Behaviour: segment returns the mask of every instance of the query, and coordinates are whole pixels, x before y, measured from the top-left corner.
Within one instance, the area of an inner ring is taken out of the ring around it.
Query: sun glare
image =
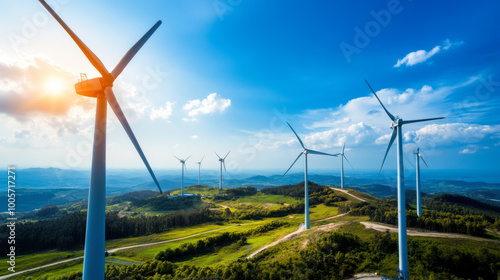
[[[63,91],[63,83],[60,79],[56,78],[49,78],[46,82],[45,88],[47,93],[50,94],[58,95],[59,94]]]

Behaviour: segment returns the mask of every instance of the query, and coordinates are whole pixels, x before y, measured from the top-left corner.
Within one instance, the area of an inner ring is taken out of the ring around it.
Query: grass
[[[216,204],[223,206],[222,205],[229,207],[231,211],[236,210],[261,209],[261,208],[276,209],[282,207],[282,204],[294,204],[302,201],[291,197],[280,195],[269,195],[258,192],[258,193],[252,196],[241,197],[235,200],[219,201],[212,201]]]
[[[224,247],[217,251],[217,252],[194,256],[179,261],[180,263],[188,265],[206,266],[209,265],[227,265],[241,258],[245,258],[249,255],[263,246],[271,243],[283,236],[297,230],[298,223],[290,223],[290,225],[256,236],[252,236],[248,237],[246,245],[240,247],[236,244],[232,244]]]
[[[326,218],[334,216],[338,214],[338,209],[337,207],[333,207],[325,206],[324,204],[321,204],[314,206],[309,209],[310,213],[310,220],[317,220]]]
[[[83,258],[78,260],[72,261],[67,263],[61,264],[51,267],[40,269],[32,272],[28,272],[9,278],[9,280],[23,280],[30,276],[33,279],[38,279],[47,277],[47,280],[51,279],[55,279],[57,277],[66,276],[74,272],[79,272],[83,271]]]
[[[214,188],[202,185],[191,185],[193,186],[185,187],[183,192],[188,193],[198,194],[205,195],[212,195],[220,193],[220,191],[218,188]],[[172,195],[178,195],[182,194],[180,189],[175,189],[177,190],[173,190],[169,193]]]
[[[49,250],[51,251],[40,252],[32,254],[22,255],[16,256],[16,264],[15,271],[22,271],[31,268],[40,266],[62,260],[74,258],[79,256],[83,256],[83,250],[73,251],[66,251],[62,252],[57,250]],[[5,275],[11,273],[6,269],[2,269],[4,270],[0,270],[0,275]],[[2,257],[0,260],[3,263],[7,262],[7,258]]]
[[[160,251],[169,248],[175,248],[185,243],[191,243],[196,242],[201,239],[203,239],[226,232],[242,232],[250,230],[261,225],[270,221],[271,220],[265,221],[257,221],[250,223],[240,225],[242,226],[226,227],[227,228],[222,227],[221,230],[212,232],[204,233],[199,235],[184,239],[172,242],[151,246],[135,248],[125,250],[116,252],[116,255],[126,257],[132,260],[143,261],[153,259],[156,254]],[[186,233],[179,237],[183,237],[191,235]]]
[[[208,224],[204,224],[181,228],[173,229],[170,231],[162,233],[136,237],[117,239],[109,240],[106,244],[106,248],[109,249],[134,245],[150,243],[163,241],[173,239],[179,238],[207,231],[220,229],[233,225],[227,223],[219,225],[210,223]]]

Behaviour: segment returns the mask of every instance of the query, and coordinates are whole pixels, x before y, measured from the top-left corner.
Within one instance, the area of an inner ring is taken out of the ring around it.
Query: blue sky
[[[159,1],[109,1],[53,0],[48,2],[105,64],[110,71],[125,52],[159,19],[164,22],[115,82],[114,90],[153,168],[158,170],[180,167],[173,155],[181,157],[193,156],[190,168],[205,154],[205,168],[210,169],[219,166],[214,150],[221,154],[231,151],[226,163],[230,172],[258,169],[286,170],[300,151],[300,146],[284,122],[289,121],[308,147],[330,153],[337,153],[346,141],[346,154],[356,169],[379,169],[391,132],[390,123],[363,80],[368,79],[390,112],[405,119],[446,116],[445,120],[404,126],[406,167],[411,169],[413,162],[412,150],[418,146],[432,169],[472,169],[499,170],[500,142],[500,121],[498,110],[500,99],[500,38],[497,31],[499,3],[495,1],[468,2],[462,1],[321,1],[253,1],[243,0]],[[33,167],[90,168],[95,101],[75,94],[73,86],[81,72],[92,78],[99,75],[65,32],[37,1],[1,1],[0,8],[2,21],[0,47],[0,159],[1,165],[15,164],[22,168]],[[142,162],[112,112],[108,110],[109,121],[107,163],[109,168],[142,168]],[[311,168],[339,170],[341,159],[317,157],[310,160]],[[396,166],[394,147],[385,165],[390,170]],[[302,162],[293,170],[301,171]]]

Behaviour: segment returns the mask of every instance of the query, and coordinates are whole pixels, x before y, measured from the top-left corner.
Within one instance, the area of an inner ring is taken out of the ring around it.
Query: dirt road
[[[287,235],[283,236],[277,240],[260,248],[256,251],[250,254],[247,258],[248,259],[252,258],[253,257],[259,253],[265,250],[270,247],[274,246],[280,243],[293,238],[296,235],[305,229],[305,224],[301,223],[299,226],[299,228],[295,231]]]
[[[466,239],[480,241],[484,241],[500,243],[500,241],[466,235],[460,234],[450,233],[446,233],[427,231],[420,231],[413,229],[409,229],[411,230],[407,230],[407,234],[410,236],[434,237],[447,238],[453,238]],[[398,227],[390,226],[383,224],[371,222],[359,222],[362,224],[368,229],[372,229],[385,232],[385,231],[389,230],[389,232],[394,233],[398,231]]]
[[[363,202],[366,202],[366,200],[356,196],[348,192],[348,190],[342,189],[331,187],[330,188],[336,191],[339,191],[344,193],[354,198]]]

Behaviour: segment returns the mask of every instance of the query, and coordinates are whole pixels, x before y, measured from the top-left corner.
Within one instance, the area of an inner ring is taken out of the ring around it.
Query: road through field
[[[410,229],[406,231],[409,236],[435,237],[444,238],[453,238],[466,239],[478,241],[484,241],[500,243],[500,241],[484,238],[466,235],[453,233],[447,233],[428,231],[418,231],[414,229]],[[396,233],[399,228],[383,224],[363,221],[359,223],[363,224],[367,229],[372,229],[383,232],[388,231],[392,233]]]
[[[110,253],[115,252],[122,250],[135,248],[147,246],[153,246],[161,244],[173,242],[197,236],[204,234],[218,231],[241,225],[242,224],[238,224],[226,227],[208,231],[206,231],[183,237],[179,238],[172,239],[151,243],[134,245],[116,248],[108,250],[106,250]],[[17,272],[11,273],[7,275],[0,276],[0,280],[5,279],[28,272],[34,271],[36,270],[53,266],[76,260],[83,259],[83,255],[79,257],[73,258],[60,261],[44,265],[38,267],[32,268]]]

